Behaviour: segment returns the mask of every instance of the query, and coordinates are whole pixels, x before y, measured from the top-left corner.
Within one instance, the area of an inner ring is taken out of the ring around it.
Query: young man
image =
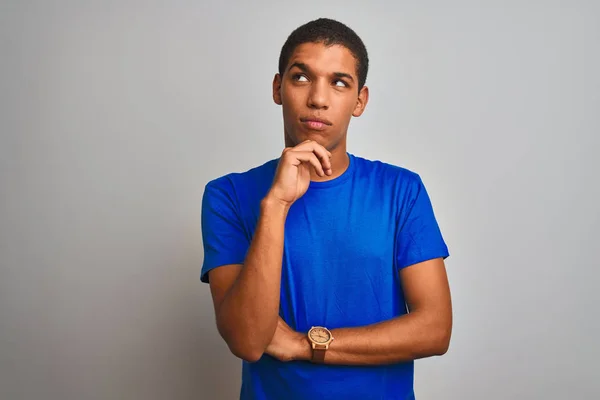
[[[283,110],[285,149],[280,157],[243,173],[232,173],[207,183],[202,203],[202,228],[205,257],[200,280],[210,283],[218,330],[234,355],[243,359],[241,399],[413,399],[413,360],[446,353],[449,345],[452,322],[450,293],[443,260],[449,255],[440,231],[426,190],[418,174],[396,166],[355,156],[346,151],[347,130],[351,117],[360,117],[367,104],[369,92],[365,84],[369,60],[363,43],[353,30],[335,20],[317,19],[294,30],[280,51],[279,72],[273,80],[273,99]]]

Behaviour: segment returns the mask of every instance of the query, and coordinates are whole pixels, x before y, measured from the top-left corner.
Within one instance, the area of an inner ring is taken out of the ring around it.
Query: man
[[[214,304],[217,327],[233,354],[243,359],[241,399],[413,399],[413,360],[445,353],[449,346],[452,322],[451,302],[444,260],[449,255],[420,175],[396,166],[355,156],[346,151],[347,130],[351,117],[360,117],[368,102],[369,92],[365,84],[369,60],[364,44],[352,29],[332,19],[319,19],[297,28],[284,43],[273,85],[273,99],[283,110],[285,149],[280,157],[243,173],[232,173],[207,183],[203,199],[202,226],[205,257],[201,275],[202,282],[209,282]]]

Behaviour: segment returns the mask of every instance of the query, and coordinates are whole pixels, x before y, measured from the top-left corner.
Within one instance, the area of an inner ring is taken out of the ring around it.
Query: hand
[[[290,206],[307,191],[310,183],[310,169],[313,168],[319,176],[332,175],[330,156],[331,158],[331,153],[315,141],[308,140],[293,147],[289,147],[284,149],[278,165],[274,180],[269,194],[286,206]]]
[[[266,353],[281,361],[286,362],[296,360],[309,360],[311,357],[311,350],[310,345],[306,336],[293,330],[281,317],[279,317],[277,327],[274,335],[270,343],[265,350]]]

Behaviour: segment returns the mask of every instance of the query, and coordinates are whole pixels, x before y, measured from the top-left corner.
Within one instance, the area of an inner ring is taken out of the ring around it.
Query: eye
[[[334,80],[335,86],[340,87],[346,87],[348,86],[346,82],[342,80],[339,79],[335,81]]]
[[[293,78],[295,81],[304,82],[308,81],[308,80],[305,75],[301,74],[297,74],[293,76]]]

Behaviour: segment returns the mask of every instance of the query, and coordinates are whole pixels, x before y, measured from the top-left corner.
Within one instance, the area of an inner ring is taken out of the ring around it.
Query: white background
[[[599,188],[600,34],[600,3],[591,1],[336,1],[274,2],[144,1],[10,1],[0,4],[0,399],[234,399],[239,395],[240,362],[231,355],[216,331],[209,287],[199,282],[201,262],[200,203],[206,181],[232,171],[244,171],[280,154],[283,144],[281,109],[271,101],[271,85],[281,47],[292,29],[321,15],[337,19],[351,26],[366,42],[372,65],[367,80],[372,98],[364,115],[350,124],[348,151],[358,155],[400,165],[420,173],[426,184],[451,255],[447,263],[452,287],[455,321],[451,350],[444,356],[416,362],[416,391],[419,399],[600,399],[598,295]]]

